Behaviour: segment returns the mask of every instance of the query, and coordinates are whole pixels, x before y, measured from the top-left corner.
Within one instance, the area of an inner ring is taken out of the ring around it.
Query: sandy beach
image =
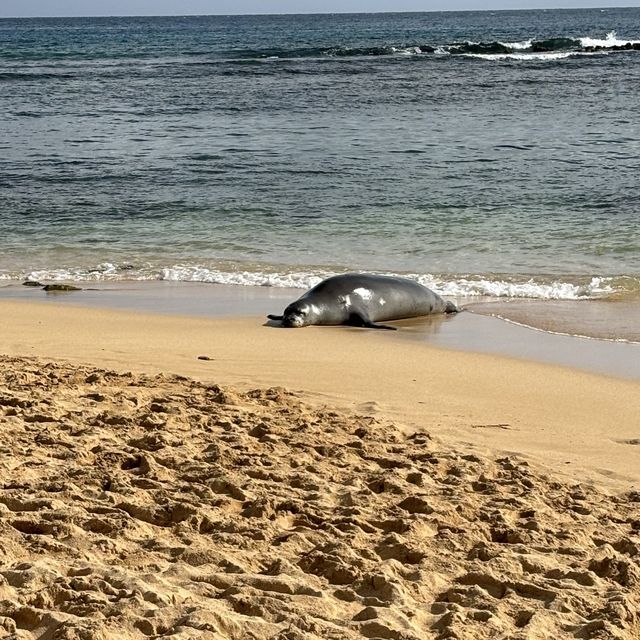
[[[0,640],[640,640],[640,246],[638,232],[640,6],[584,8],[578,3],[463,4],[348,0],[299,3],[277,0],[0,1],[0,521]],[[343,278],[354,287],[316,295],[333,303],[309,305],[306,320],[339,320],[335,306],[368,328],[324,325],[285,330],[276,320],[290,303],[335,275],[374,274],[413,282]],[[376,331],[367,317],[394,330]]]
[[[446,350],[398,338],[399,333],[316,327],[289,331],[267,326],[258,316],[202,318],[2,300],[2,373],[0,377],[0,635],[19,639],[124,638],[636,638],[640,572],[640,382],[493,355]]]

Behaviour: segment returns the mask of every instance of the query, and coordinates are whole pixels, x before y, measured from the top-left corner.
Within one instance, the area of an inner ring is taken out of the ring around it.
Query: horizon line
[[[283,16],[368,15],[402,14],[441,13],[479,13],[525,11],[559,11],[582,10],[597,10],[604,11],[608,10],[640,8],[635,5],[617,5],[619,6],[575,7],[533,7],[482,9],[455,9],[395,11],[349,11],[301,12],[251,13],[194,13],[128,14],[73,15],[49,15],[27,16],[0,16],[0,20],[75,18],[81,19],[92,18],[128,18],[173,17],[235,17],[239,16],[250,17]]]

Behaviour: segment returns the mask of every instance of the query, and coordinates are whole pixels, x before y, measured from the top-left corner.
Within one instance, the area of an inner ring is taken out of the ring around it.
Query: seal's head
[[[314,323],[313,322],[313,313],[311,305],[306,303],[297,301],[287,306],[284,312],[282,320],[282,326],[290,328],[293,327],[300,327]]]
[[[283,327],[291,328],[300,327],[315,323],[318,315],[318,310],[315,306],[302,301],[296,301],[285,308],[283,315],[276,315],[270,314],[267,316],[270,320],[279,321]]]

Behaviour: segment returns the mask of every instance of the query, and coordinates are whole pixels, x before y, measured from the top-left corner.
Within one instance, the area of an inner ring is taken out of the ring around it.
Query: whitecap
[[[529,39],[525,41],[515,42],[498,42],[503,46],[507,47],[514,50],[523,50],[530,49],[532,45],[532,39]]]
[[[604,39],[584,37],[578,39],[582,46],[586,48],[589,47],[601,47],[605,48],[620,47],[630,44],[639,44],[640,40],[619,39],[615,31],[608,32]]]
[[[563,51],[562,52],[518,53],[490,54],[473,54],[475,53],[462,54],[468,57],[473,57],[488,60],[511,60],[548,62],[556,60],[564,59],[575,56],[587,56],[608,54],[606,51],[596,52]]]

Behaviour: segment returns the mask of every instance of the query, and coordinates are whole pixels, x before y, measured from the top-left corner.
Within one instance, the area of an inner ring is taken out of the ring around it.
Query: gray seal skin
[[[354,273],[334,276],[323,281],[285,308],[283,315],[267,315],[270,320],[281,321],[283,327],[300,327],[310,325],[346,325],[380,329],[397,329],[377,322],[443,313],[455,313],[459,310],[452,302],[446,301],[431,290],[412,280],[396,277]]]

